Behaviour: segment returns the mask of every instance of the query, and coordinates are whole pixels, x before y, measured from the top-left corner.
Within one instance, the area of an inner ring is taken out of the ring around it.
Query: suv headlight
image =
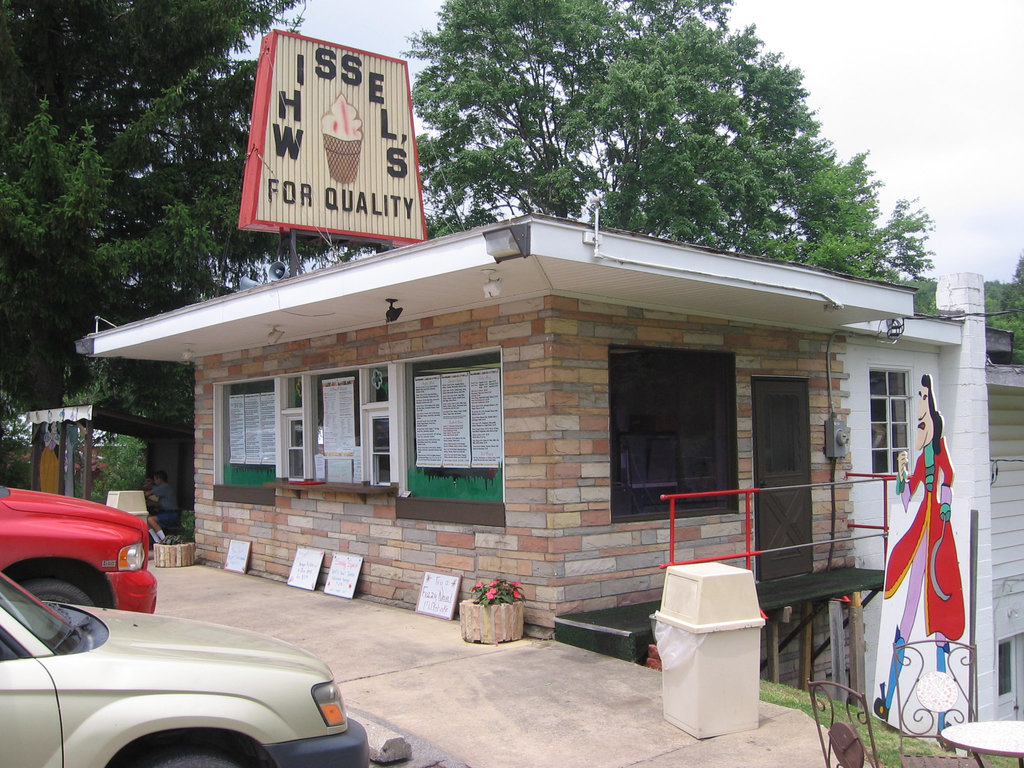
[[[145,552],[144,543],[137,542],[121,548],[119,552],[117,562],[119,571],[137,571],[143,567],[145,560]]]
[[[343,700],[339,689],[333,681],[316,685],[312,689],[312,696],[325,723],[329,726],[343,726],[347,725]]]

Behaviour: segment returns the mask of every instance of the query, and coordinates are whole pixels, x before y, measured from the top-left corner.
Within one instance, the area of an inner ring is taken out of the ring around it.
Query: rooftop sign
[[[407,64],[403,61],[276,30],[264,37],[261,45],[245,169],[239,226],[244,229],[279,232],[301,230],[343,238],[405,244],[426,239]]]

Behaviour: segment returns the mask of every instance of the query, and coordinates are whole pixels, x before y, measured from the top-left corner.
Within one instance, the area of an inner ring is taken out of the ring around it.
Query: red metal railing
[[[888,510],[889,506],[888,481],[896,480],[898,476],[891,474],[853,473],[848,473],[846,473],[846,478],[865,478],[873,480],[881,480],[883,489],[883,522],[881,526],[860,524],[852,523],[848,523],[848,528],[881,530],[885,535],[883,537],[883,562],[887,560],[888,530]]]
[[[670,508],[669,555],[671,560],[660,567],[665,568],[674,565],[702,563],[744,558],[747,570],[751,568],[751,559],[756,556],[839,542],[844,542],[881,537],[887,555],[888,511],[888,481],[896,479],[896,475],[878,474],[847,473],[845,481],[766,488],[756,488],[676,494],[662,494],[659,499],[669,502]],[[763,550],[752,548],[752,523],[753,515],[752,498],[762,491],[775,491],[808,488],[832,487],[875,481],[883,481],[883,524],[879,526],[848,523],[847,528],[880,530],[880,533],[825,540]],[[744,495],[744,532],[745,550],[737,553],[676,561],[676,502],[695,499],[703,499]],[[860,478],[851,481],[847,478]]]

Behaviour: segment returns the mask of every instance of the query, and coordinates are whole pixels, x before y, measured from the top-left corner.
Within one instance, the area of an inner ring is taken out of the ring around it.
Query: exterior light
[[[484,232],[484,236],[487,253],[498,263],[514,258],[524,258],[530,255],[530,224],[514,224],[497,229]]]

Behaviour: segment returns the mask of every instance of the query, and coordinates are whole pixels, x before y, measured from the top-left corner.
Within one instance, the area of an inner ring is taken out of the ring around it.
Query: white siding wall
[[[995,600],[995,625],[997,641],[1024,632],[1024,388],[990,386],[990,409],[989,420],[991,441],[990,445],[994,479],[991,486],[993,589]]]

